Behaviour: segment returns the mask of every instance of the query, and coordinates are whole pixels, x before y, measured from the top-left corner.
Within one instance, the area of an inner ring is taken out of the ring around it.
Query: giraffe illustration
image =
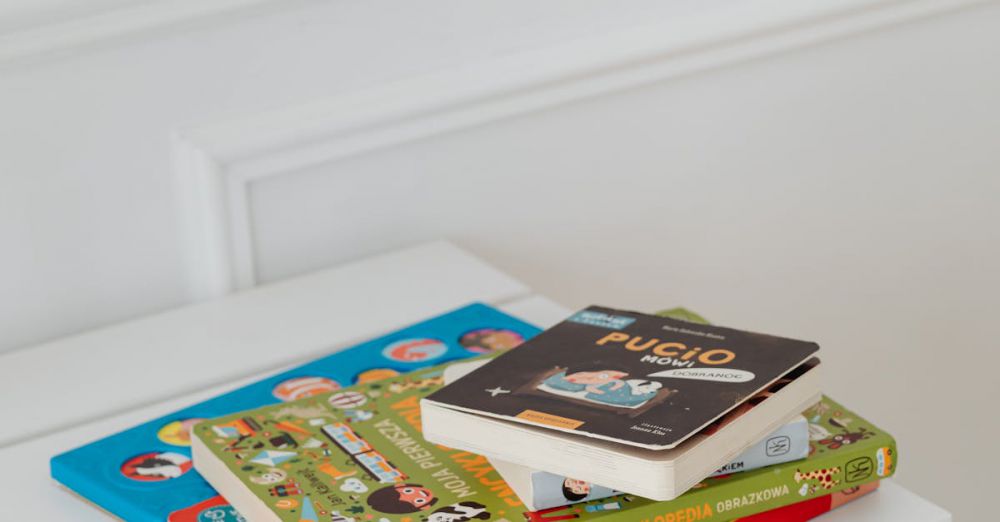
[[[805,487],[807,487],[809,493],[815,493],[816,489],[819,487],[825,490],[829,490],[839,485],[840,480],[834,480],[833,476],[841,472],[840,467],[833,467],[820,469],[804,473],[800,470],[796,470],[794,477],[796,483],[806,482]],[[816,483],[809,482],[816,480]]]

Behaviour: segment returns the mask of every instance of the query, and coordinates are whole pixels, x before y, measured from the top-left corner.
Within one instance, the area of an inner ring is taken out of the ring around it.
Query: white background
[[[476,123],[437,131],[433,119],[406,139],[387,139],[358,153],[309,157],[300,152],[302,143],[325,142],[329,133],[297,133],[312,112],[297,107],[350,106],[379,88],[421,86],[415,101],[459,91],[478,79],[500,83],[509,69],[530,76],[535,55],[539,68],[552,66],[551,48],[578,44],[604,50],[647,26],[663,30],[664,40],[732,11],[734,2],[228,2],[233,8],[149,28],[135,5],[178,6],[175,14],[190,11],[191,2],[132,2],[117,19],[113,9],[129,3],[95,1],[89,14],[60,0],[0,8],[0,350],[9,350],[173,307],[251,283],[271,281],[433,238],[450,238],[567,306],[596,303],[646,310],[684,304],[715,322],[816,340],[824,347],[828,392],[898,436],[902,455],[899,482],[953,510],[959,521],[990,513],[983,485],[995,483],[988,455],[1000,423],[990,413],[1000,386],[993,369],[1000,363],[989,326],[1000,309],[1000,7],[989,4],[939,12],[874,27],[859,26],[829,40],[808,38],[746,57],[703,61],[686,73],[662,74],[594,97],[559,97]],[[203,206],[201,215],[184,206],[192,187],[202,187],[181,165],[176,143],[190,140],[240,173],[241,164],[273,164],[266,177],[239,176],[223,187],[223,203],[243,200],[244,214],[231,205]],[[255,130],[296,115],[286,137],[257,141]],[[110,27],[103,34],[80,30],[80,12]],[[222,213],[222,237],[203,219],[205,207]],[[780,20],[783,8],[774,2],[758,2]],[[411,115],[386,114],[402,130]],[[825,2],[802,2],[820,12]]]

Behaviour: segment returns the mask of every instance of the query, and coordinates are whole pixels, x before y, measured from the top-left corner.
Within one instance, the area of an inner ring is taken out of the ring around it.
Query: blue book
[[[192,468],[190,445],[190,427],[199,420],[328,392],[351,384],[384,378],[426,367],[512,347],[537,334],[539,329],[484,304],[473,304],[346,349],[58,455],[51,459],[51,475],[61,484],[110,513],[127,521],[152,522],[198,520],[243,520]],[[226,436],[238,436],[248,427],[265,428],[273,434],[271,445],[297,444],[282,426],[259,426],[271,422],[246,417],[218,429],[231,431]]]

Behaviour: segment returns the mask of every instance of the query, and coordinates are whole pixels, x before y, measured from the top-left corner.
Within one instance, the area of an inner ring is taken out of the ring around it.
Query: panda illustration
[[[488,520],[491,515],[486,510],[484,505],[476,502],[468,501],[458,503],[445,506],[436,510],[428,517],[427,522],[466,522],[472,520]]]

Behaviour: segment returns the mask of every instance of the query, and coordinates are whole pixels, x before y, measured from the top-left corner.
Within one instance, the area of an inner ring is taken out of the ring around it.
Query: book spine
[[[562,506],[524,514],[530,522],[546,522],[569,519],[650,522],[691,522],[732,520],[750,516],[859,487],[891,476],[896,468],[897,449],[894,440],[886,434],[863,443],[801,461],[775,465],[768,468],[707,480],[673,501],[655,502],[624,495],[606,499],[601,503]]]
[[[808,422],[801,416],[786,424],[747,450],[711,475],[713,477],[754,470],[764,467],[805,458],[809,452],[809,437]],[[607,498],[620,493],[609,488],[567,478],[563,476],[541,471],[534,471],[531,475],[531,482],[533,502],[532,508],[537,510]]]
[[[768,466],[788,462],[805,458],[809,452],[809,436],[808,423],[804,417],[800,416],[793,421],[786,424],[765,438],[749,448],[732,461],[718,470],[710,476],[714,477],[733,473],[753,470]]]
[[[852,502],[877,489],[881,481],[875,481],[859,486],[850,488],[828,495],[799,502],[747,517],[742,517],[732,522],[805,522],[828,512],[842,505]]]
[[[894,460],[898,454],[894,440],[886,435],[871,440],[872,444],[859,444],[849,451],[838,451],[808,460],[783,464],[722,479],[705,487],[697,487],[673,501],[653,503],[630,510],[628,520],[639,522],[695,522],[705,520],[731,520],[749,516],[856,487],[891,476],[895,469],[895,462],[890,466],[883,466],[884,455],[891,455]]]

